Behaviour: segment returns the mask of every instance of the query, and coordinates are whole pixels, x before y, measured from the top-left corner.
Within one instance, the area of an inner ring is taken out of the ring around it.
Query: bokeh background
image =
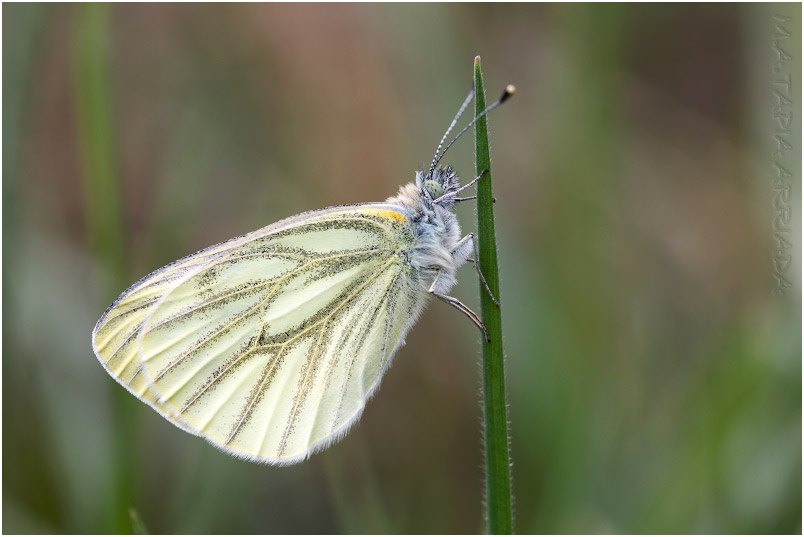
[[[800,533],[802,511],[800,149],[801,7],[739,5],[69,5],[3,4],[3,532],[131,532],[133,511],[147,531],[163,533],[471,533],[484,530],[478,330],[445,304],[433,303],[411,334],[357,428],[340,443],[299,466],[276,469],[235,460],[169,424],[110,379],[92,355],[89,332],[106,306],[134,280],[174,259],[304,210],[345,203],[384,200],[425,163],[471,84],[473,57],[481,54],[490,99],[511,82],[519,93],[490,118],[508,384],[516,527],[520,533],[747,533]],[[787,13],[791,35],[780,43],[792,53],[794,121],[787,161],[792,173],[791,265],[783,273],[793,286],[776,295],[773,268],[772,72],[774,13]],[[471,135],[451,149],[446,159],[469,179],[473,166]],[[477,308],[479,284],[471,268],[463,268],[455,294]],[[475,229],[474,208],[465,203],[458,211],[465,230]]]

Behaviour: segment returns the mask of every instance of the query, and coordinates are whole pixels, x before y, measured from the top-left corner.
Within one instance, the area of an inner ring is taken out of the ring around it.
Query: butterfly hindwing
[[[179,426],[239,456],[275,463],[293,463],[337,438],[359,417],[367,399],[376,388],[394,352],[423,305],[412,283],[413,276],[401,253],[413,242],[404,216],[392,206],[380,204],[338,207],[304,214],[202,251],[159,270],[136,283],[109,308],[97,325],[93,337],[97,356],[118,381]]]

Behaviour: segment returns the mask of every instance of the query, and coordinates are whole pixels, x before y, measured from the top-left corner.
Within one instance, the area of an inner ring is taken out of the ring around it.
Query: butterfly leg
[[[463,197],[458,198],[454,198],[452,201],[456,203],[461,202],[473,200],[477,198],[476,194],[475,196]],[[496,198],[492,196],[492,202],[496,204]]]
[[[475,178],[471,181],[453,191],[451,191],[433,200],[433,203],[438,203],[443,200],[447,198],[454,198],[457,194],[466,189],[469,188],[480,180],[488,171],[488,168],[482,172]],[[464,201],[471,199],[475,199],[477,197],[475,196],[467,198],[458,198],[459,200]]]
[[[486,341],[491,341],[486,328],[476,313],[456,298],[437,292],[436,288],[440,273],[439,273],[434,280],[428,291],[439,299],[454,307],[466,315],[484,334]]]
[[[459,241],[455,246],[451,252],[454,258],[461,262],[471,261],[474,266],[480,278],[493,302],[499,307],[500,305],[494,296],[478,264],[479,255],[478,250],[477,243],[474,239],[474,234],[470,233]],[[475,257],[469,257],[469,252],[473,252]]]

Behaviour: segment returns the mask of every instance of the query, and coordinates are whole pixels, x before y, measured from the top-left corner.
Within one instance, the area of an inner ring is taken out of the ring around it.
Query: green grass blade
[[[76,117],[82,169],[83,192],[87,217],[86,227],[92,251],[103,270],[99,277],[104,296],[112,297],[121,291],[127,278],[121,205],[121,191],[112,99],[112,82],[109,53],[110,13],[112,7],[107,4],[77,4],[73,12],[73,68],[74,72]],[[111,385],[114,414],[114,425],[111,429],[114,449],[114,464],[109,475],[109,505],[98,508],[106,511],[109,532],[128,533],[131,529],[128,508],[133,504],[135,426],[134,399],[123,390]],[[91,352],[87,333],[87,352]]]
[[[481,280],[480,284],[481,306],[481,318],[487,329],[490,341],[483,341],[483,387],[485,430],[485,463],[488,534],[511,534],[513,529],[506,396],[504,370],[501,308],[492,301]],[[478,238],[479,266],[494,296],[500,301],[499,276],[493,208],[492,181],[488,136],[487,117],[483,117],[475,123],[475,150],[477,175],[487,170],[485,176],[478,182],[477,195]],[[474,77],[476,117],[486,108],[485,95],[479,57],[474,61]]]
[[[113,117],[108,35],[110,6],[106,4],[86,4],[76,6],[74,16],[74,59],[77,117],[82,168],[82,175],[87,215],[87,227],[93,252],[100,258],[112,281],[105,283],[117,292],[124,270],[124,244],[120,203],[121,199]]]

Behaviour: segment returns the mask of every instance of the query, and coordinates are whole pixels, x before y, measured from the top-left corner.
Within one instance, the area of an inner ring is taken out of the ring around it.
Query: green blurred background
[[[518,95],[490,118],[510,413],[516,528],[519,532],[801,533],[801,374],[800,5],[228,5],[3,5],[3,532],[131,532],[130,508],[134,508],[149,531],[163,533],[446,533],[483,531],[479,332],[467,319],[441,303],[433,303],[411,334],[359,425],[342,442],[296,467],[274,468],[238,461],[175,428],[109,378],[92,355],[89,332],[102,312],[130,282],[179,257],[301,211],[337,204],[384,200],[431,158],[435,145],[470,86],[474,55],[481,54],[490,99],[508,82],[518,85]],[[772,293],[773,205],[771,70],[773,13],[788,13],[796,116],[791,140],[793,264],[784,272],[794,286],[779,296]],[[446,157],[467,180],[473,169],[471,134]],[[455,294],[476,308],[478,285],[472,268],[464,268]],[[465,230],[475,229],[474,208],[465,203],[458,211]]]

